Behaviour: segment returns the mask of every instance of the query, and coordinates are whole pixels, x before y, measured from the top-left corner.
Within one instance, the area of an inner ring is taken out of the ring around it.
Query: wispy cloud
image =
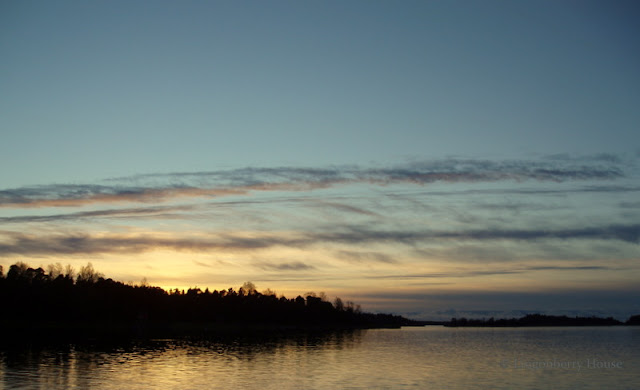
[[[273,263],[261,262],[254,265],[259,268],[263,270],[272,271],[303,271],[312,270],[316,268],[312,265],[308,264],[298,261],[291,262],[277,263]]]
[[[342,250],[334,252],[334,256],[341,259],[346,260],[350,262],[363,263],[383,263],[392,264],[398,262],[392,256],[382,253],[366,251],[355,251]]]
[[[421,231],[417,230],[391,231],[374,230],[357,227],[349,227],[333,232],[317,232],[256,234],[249,236],[230,233],[214,233],[198,238],[170,237],[152,234],[142,235],[122,235],[60,234],[40,235],[12,232],[3,232],[5,240],[0,246],[0,255],[16,254],[28,255],[82,254],[105,253],[138,253],[158,249],[169,249],[179,251],[244,250],[259,250],[278,246],[294,248],[305,248],[312,245],[337,244],[357,245],[370,244],[398,244],[412,246],[423,244],[440,243],[444,240],[462,241],[513,240],[517,241],[560,240],[586,239],[593,240],[615,240],[636,244],[640,243],[640,225],[613,225],[579,228],[551,230],[492,230],[446,231]],[[385,262],[393,261],[386,257],[347,251],[340,253],[353,259],[367,258]]]
[[[640,192],[640,186],[604,185],[588,185],[586,186],[580,186],[569,188],[525,188],[521,187],[515,188],[506,188],[492,189],[488,188],[474,189],[468,189],[452,191],[423,191],[413,195],[436,196],[465,195],[477,195],[481,196],[488,195],[537,195],[562,196],[570,194],[593,193],[619,193]]]
[[[570,239],[591,239],[618,240],[633,243],[640,243],[640,223],[631,225],[611,225],[591,227],[559,229],[552,230],[540,229],[495,229],[452,231],[420,231],[416,230],[394,231],[384,231],[358,227],[351,227],[341,232],[321,233],[315,235],[316,239],[328,242],[335,242],[356,244],[373,242],[400,243],[411,245],[422,241],[441,240],[509,240]]]
[[[182,205],[180,206],[156,206],[133,208],[111,209],[77,212],[61,214],[39,215],[34,215],[7,217],[0,217],[0,223],[29,223],[50,222],[73,221],[85,219],[100,218],[143,218],[147,217],[160,218],[174,217],[175,213],[192,211],[198,207],[194,205]]]
[[[248,190],[244,189],[210,188],[202,188],[183,186],[149,187],[129,186],[82,185],[53,184],[31,187],[24,187],[0,191],[0,206],[7,207],[72,207],[95,203],[136,202],[146,203],[163,201],[170,198],[184,197],[219,196],[244,194]]]
[[[621,202],[617,205],[621,208],[626,209],[640,209],[640,201],[636,201],[634,202]]]
[[[330,208],[340,212],[346,213],[350,213],[368,216],[379,217],[381,214],[368,210],[364,209],[364,208],[342,203],[336,202],[320,201],[316,201],[314,205],[320,208]]]
[[[537,266],[505,268],[489,270],[453,271],[429,273],[399,274],[392,274],[365,276],[366,278],[375,279],[418,279],[441,278],[462,278],[484,276],[520,274],[535,271],[591,271],[614,270],[621,270],[617,267],[599,266],[585,266],[579,265],[577,266]]]
[[[385,185],[396,183],[410,183],[422,185],[438,182],[457,183],[536,180],[536,181],[559,182],[578,180],[612,180],[624,177],[624,166],[619,159],[597,156],[578,160],[557,158],[542,160],[512,160],[504,161],[452,159],[418,162],[393,167],[365,168],[354,166],[323,168],[280,167],[276,168],[249,168],[221,171],[168,173],[140,175],[109,179],[102,184],[53,184],[0,190],[0,207],[46,207],[77,206],[92,203],[137,202],[156,202],[179,197],[215,197],[245,194],[256,191],[305,191],[339,185],[362,183]]]

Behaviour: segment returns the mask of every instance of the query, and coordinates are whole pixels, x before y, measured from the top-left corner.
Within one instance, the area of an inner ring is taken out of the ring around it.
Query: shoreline
[[[274,322],[262,323],[176,321],[86,321],[82,322],[52,321],[42,322],[8,321],[0,321],[0,331],[3,336],[0,345],[12,345],[36,342],[63,341],[96,341],[116,339],[129,339],[188,338],[192,337],[203,338],[254,335],[284,335],[310,332],[316,333],[367,330],[368,329],[399,329],[404,326],[423,326],[414,324],[380,323],[278,323]]]

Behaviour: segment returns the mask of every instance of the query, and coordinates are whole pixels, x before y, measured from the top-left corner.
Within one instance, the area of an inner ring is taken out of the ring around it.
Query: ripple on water
[[[394,389],[431,388],[466,389],[505,388],[547,388],[564,389],[629,388],[640,383],[640,328],[488,329],[459,329],[429,327],[422,328],[388,329],[279,336],[248,336],[214,339],[163,339],[103,344],[74,344],[6,349],[0,351],[0,379],[5,389],[157,389],[246,388],[279,389],[389,388]],[[552,359],[567,361],[583,360],[594,358],[624,361],[624,369],[607,370],[536,369],[516,362],[548,361]]]

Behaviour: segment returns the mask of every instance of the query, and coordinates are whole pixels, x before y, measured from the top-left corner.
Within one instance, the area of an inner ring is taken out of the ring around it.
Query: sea
[[[308,332],[244,333],[173,339],[159,339],[56,341],[54,336],[49,341],[15,340],[0,347],[0,388],[11,389],[353,389],[640,389],[640,327],[625,326],[609,327],[475,328],[450,328],[438,326],[324,332]]]

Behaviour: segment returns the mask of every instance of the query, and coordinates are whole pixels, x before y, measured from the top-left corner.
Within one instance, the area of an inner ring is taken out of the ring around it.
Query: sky
[[[62,1],[0,1],[0,264],[6,269],[19,260],[38,267],[60,262],[78,268],[89,263],[110,278],[137,283],[143,278],[163,288],[237,288],[246,280],[290,297],[312,291],[361,303],[364,310],[391,312],[423,319],[517,315],[531,311],[558,314],[627,316],[640,313],[640,108],[640,6],[634,1],[160,1]]]

